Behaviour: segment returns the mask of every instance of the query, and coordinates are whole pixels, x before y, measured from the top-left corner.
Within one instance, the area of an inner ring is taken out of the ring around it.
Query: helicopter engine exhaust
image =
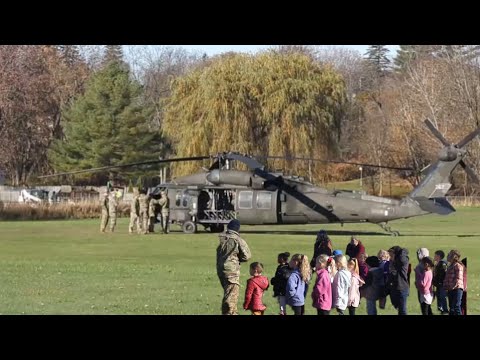
[[[254,189],[259,190],[264,188],[264,179],[254,176],[251,172],[235,170],[222,170],[214,169],[207,175],[206,179],[211,183],[215,185],[225,185],[223,184],[242,186],[252,187]]]

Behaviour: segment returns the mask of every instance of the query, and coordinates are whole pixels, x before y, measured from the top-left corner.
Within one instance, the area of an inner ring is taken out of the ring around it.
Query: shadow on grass
[[[299,235],[316,236],[319,230],[288,230],[290,229],[281,230],[282,225],[278,225],[278,229],[273,230],[271,229],[260,229],[262,228],[254,229],[250,228],[247,230],[240,230],[240,234],[264,234],[287,235]],[[349,236],[356,235],[360,237],[365,236],[391,236],[392,239],[397,237],[386,232],[378,231],[364,231],[342,230],[327,230],[327,233],[332,236]],[[438,237],[439,235],[435,233],[418,233],[414,232],[410,233],[409,231],[405,232],[400,231],[399,237]],[[444,234],[446,235],[461,238],[479,237],[480,234]],[[199,228],[196,234],[206,234],[217,235],[220,233],[212,233],[208,230]],[[175,234],[183,234],[182,229],[170,229],[170,233]]]
[[[250,229],[248,230],[240,230],[240,235],[245,234],[267,234],[290,235],[309,235],[316,236],[319,231],[307,230],[304,231],[300,230],[274,230]],[[330,230],[326,232],[330,235],[347,236],[358,235],[359,237],[364,236],[388,236],[388,233],[376,232],[348,231],[344,231]],[[200,234],[207,234],[218,235],[218,233],[211,233],[210,231],[199,229],[197,233]],[[174,234],[183,233],[183,230],[172,230],[171,228],[170,233]]]
[[[240,231],[240,233],[249,234],[270,234],[301,235],[309,235],[316,236],[319,231],[314,231],[310,230],[306,231],[298,230],[283,230],[285,231],[279,230],[262,230],[250,230]],[[385,236],[389,235],[388,233],[376,232],[368,231],[370,232],[355,231],[333,230],[327,230],[328,235],[343,236],[347,236],[358,235],[359,237],[364,236]]]

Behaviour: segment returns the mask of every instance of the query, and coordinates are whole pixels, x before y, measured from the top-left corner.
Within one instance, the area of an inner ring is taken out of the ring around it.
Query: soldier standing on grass
[[[134,227],[138,232],[139,226],[139,202],[138,198],[139,198],[138,190],[135,189],[133,194],[133,198],[131,204],[130,215],[129,232],[131,235],[134,231]]]
[[[251,257],[251,252],[246,242],[239,236],[240,222],[235,219],[229,222],[226,232],[219,235],[220,242],[217,248],[217,274],[224,291],[224,296],[222,302],[222,315],[238,315],[237,306],[239,293],[240,279],[240,263],[248,261]]]
[[[165,234],[169,234],[169,200],[167,196],[165,191],[161,191],[160,196],[161,194],[161,197],[158,201],[159,206],[160,204],[161,210],[161,221],[162,229]]]
[[[156,198],[151,197],[149,201],[149,208],[148,212],[149,214],[148,227],[148,231],[153,233],[154,231],[154,227],[156,218],[156,214],[155,209],[156,211],[156,205],[159,204],[159,200],[155,199]]]
[[[119,194],[117,191],[113,191],[109,193],[108,202],[108,211],[110,219],[110,230],[113,234],[116,224],[117,216],[117,212],[118,202],[117,198],[119,198]]]
[[[102,195],[100,200],[101,210],[101,225],[100,230],[103,234],[104,233],[109,220],[109,200],[108,193],[106,190]]]
[[[148,218],[149,198],[146,194],[145,188],[140,191],[139,199],[138,197],[139,205],[139,224],[138,233],[145,234],[149,233],[148,232]]]

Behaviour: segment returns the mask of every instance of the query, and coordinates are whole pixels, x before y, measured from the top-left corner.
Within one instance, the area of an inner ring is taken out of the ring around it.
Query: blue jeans
[[[444,312],[448,311],[447,298],[446,292],[443,286],[438,286],[436,290],[437,304],[438,310]]]
[[[391,290],[390,297],[391,297],[391,301],[393,306],[398,309],[398,315],[407,315],[407,298],[409,295],[409,289],[402,290],[398,290],[394,289],[395,290]]]
[[[461,308],[461,302],[463,293],[463,289],[457,289],[449,291],[448,290],[448,294],[450,311],[449,315],[462,315]]]
[[[368,298],[366,302],[367,308],[367,315],[377,315],[376,300],[368,300]]]

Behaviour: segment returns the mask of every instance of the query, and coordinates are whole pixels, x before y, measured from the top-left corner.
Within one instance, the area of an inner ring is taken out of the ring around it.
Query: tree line
[[[480,125],[480,81],[479,48],[473,45],[402,45],[396,54],[391,54],[385,45],[371,45],[365,54],[339,47],[297,46],[276,46],[255,55],[231,52],[211,57],[179,48],[110,45],[106,46],[0,46],[0,169],[12,185],[32,184],[39,174],[123,164],[176,156],[193,156],[233,150],[256,155],[275,155],[338,159],[401,167],[412,167],[414,172],[395,174],[417,184],[421,172],[436,156],[441,146],[429,133],[423,124],[425,118],[430,118],[446,138],[454,143]],[[315,182],[340,181],[358,178],[358,167],[338,164],[334,165],[276,160],[268,162],[269,168],[281,168],[295,174],[306,174]],[[145,166],[109,173],[86,174],[52,180],[80,184],[100,184],[115,175],[126,181],[140,181],[144,177],[158,175],[158,168]],[[171,165],[171,175],[180,175],[196,171],[209,164],[184,163]],[[480,168],[480,139],[469,145],[469,162],[478,174]],[[475,191],[462,171],[454,175],[455,187],[469,193]],[[382,170],[369,169],[366,174],[376,175],[380,181],[374,192],[382,195],[382,179],[389,174]]]

